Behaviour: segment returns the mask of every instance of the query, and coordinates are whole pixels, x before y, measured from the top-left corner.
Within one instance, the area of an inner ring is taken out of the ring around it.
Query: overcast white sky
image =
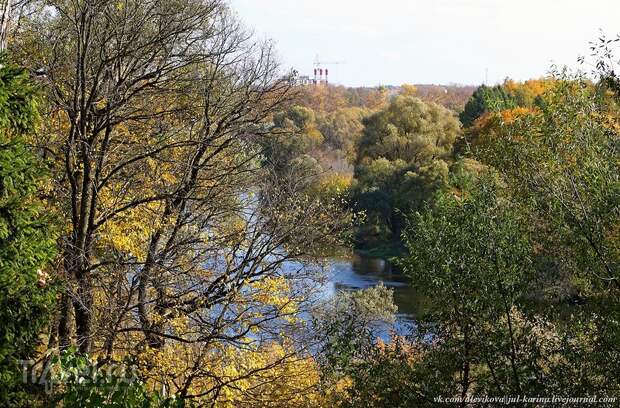
[[[488,68],[489,82],[497,82],[509,77],[521,80],[544,75],[552,64],[576,66],[576,58],[588,53],[588,42],[597,39],[600,28],[611,37],[620,34],[620,0],[311,0],[228,0],[247,26],[253,28],[259,38],[274,39],[283,66],[296,68],[302,74],[310,74],[317,53],[323,61],[343,61],[347,63],[329,67],[332,81],[351,86],[412,83],[477,84],[483,82]]]

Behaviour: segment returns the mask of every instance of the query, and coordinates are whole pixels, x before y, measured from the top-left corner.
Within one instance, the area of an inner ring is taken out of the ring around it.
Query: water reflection
[[[421,311],[422,301],[410,284],[405,276],[400,273],[396,267],[384,259],[367,257],[355,253],[349,258],[334,258],[329,260],[328,273],[328,282],[326,286],[329,295],[333,295],[339,290],[361,290],[381,284],[394,290],[394,300],[398,308],[396,330],[398,334],[408,334],[415,323],[416,315]]]

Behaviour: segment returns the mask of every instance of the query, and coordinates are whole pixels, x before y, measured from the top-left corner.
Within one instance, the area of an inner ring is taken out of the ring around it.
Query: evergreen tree
[[[31,397],[26,397],[19,361],[30,357],[38,341],[38,336],[46,323],[54,300],[53,289],[41,269],[53,258],[55,241],[49,218],[42,202],[36,198],[41,182],[42,168],[24,143],[23,137],[33,131],[38,116],[36,90],[24,70],[4,64],[0,71],[0,291],[0,387],[0,406],[23,406],[31,404]]]

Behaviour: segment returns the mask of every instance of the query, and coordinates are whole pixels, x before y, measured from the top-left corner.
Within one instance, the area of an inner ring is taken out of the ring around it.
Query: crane
[[[317,54],[314,61],[313,65],[318,68],[319,67],[327,65],[336,65],[343,64],[346,62],[342,61],[330,61],[332,62],[326,61],[321,61],[318,54]]]

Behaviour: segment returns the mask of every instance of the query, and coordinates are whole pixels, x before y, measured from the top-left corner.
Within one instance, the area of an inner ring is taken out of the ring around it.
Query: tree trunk
[[[0,0],[0,52],[6,51],[7,45],[7,41],[9,28],[9,24],[11,9],[11,0]]]
[[[74,300],[75,316],[77,339],[80,352],[85,353],[90,352],[92,343],[92,316],[91,312],[93,303],[93,296],[92,281],[90,275],[82,271],[78,277],[78,295]]]
[[[70,323],[71,303],[71,299],[68,293],[64,291],[61,296],[60,315],[59,317],[58,328],[59,346],[61,350],[67,350],[71,345],[71,328]]]

